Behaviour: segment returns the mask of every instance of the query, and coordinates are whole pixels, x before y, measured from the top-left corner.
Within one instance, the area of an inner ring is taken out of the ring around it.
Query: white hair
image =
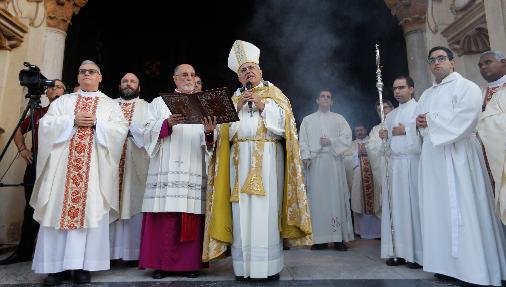
[[[485,56],[490,55],[494,56],[494,58],[498,61],[500,61],[506,59],[505,55],[501,52],[500,51],[490,50],[492,51],[488,51],[481,54],[480,57],[481,58]]]
[[[101,73],[99,66],[94,62],[90,60],[85,60],[81,63],[80,67],[81,66],[88,64],[91,64],[95,66],[96,66],[96,67],[98,71],[100,75]]]

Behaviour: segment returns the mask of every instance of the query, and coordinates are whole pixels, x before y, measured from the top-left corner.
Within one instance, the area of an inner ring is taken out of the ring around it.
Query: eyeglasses
[[[177,74],[176,76],[183,77],[183,78],[187,78],[189,77],[194,78],[196,77],[195,73],[188,73],[184,72],[186,73]]]
[[[94,69],[79,69],[79,74],[82,75],[86,75],[84,74],[89,73],[91,75],[100,74],[100,72],[98,70]]]
[[[239,70],[240,75],[241,74],[245,74],[249,71],[251,71],[255,70],[259,68],[257,65],[250,65],[245,67],[244,67]]]
[[[428,63],[430,64],[441,63],[449,59],[449,57],[447,56],[442,55],[435,57],[431,57],[427,59]]]
[[[62,85],[56,85],[53,87],[50,88],[54,90],[58,89],[62,89],[66,88]]]
[[[398,90],[402,90],[408,87],[404,85],[401,86],[394,87],[393,86],[392,91],[396,92],[394,91]]]

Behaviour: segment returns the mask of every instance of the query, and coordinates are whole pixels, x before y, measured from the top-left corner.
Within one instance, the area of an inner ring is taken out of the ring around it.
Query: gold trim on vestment
[[[273,86],[252,88],[253,94],[263,100],[270,99],[283,109],[285,118],[284,126],[285,130],[284,139],[285,155],[284,184],[280,225],[280,234],[287,246],[309,245],[313,243],[311,221],[308,202],[305,188],[296,125],[289,100],[277,87]],[[234,194],[235,185],[231,191],[229,178],[230,174],[227,164],[230,160],[230,143],[228,135],[228,124],[221,126],[225,132],[220,133],[215,150],[209,166],[207,199],[206,206],[206,223],[204,233],[203,255],[201,259],[205,262],[223,255],[233,240],[231,219],[232,215],[230,201],[239,193]],[[262,183],[261,164],[263,157],[264,143],[270,141],[254,141],[253,164],[248,176],[251,181],[246,180],[243,190],[254,188],[250,181]],[[238,176],[238,165],[239,147],[238,141],[233,144],[233,160],[236,173],[236,181]],[[256,138],[266,138],[267,129],[260,118]],[[232,99],[236,104],[239,98],[235,95]],[[227,206],[224,201],[227,194],[229,199]],[[255,173],[254,168],[259,168],[260,174]],[[254,158],[259,154],[260,158]]]

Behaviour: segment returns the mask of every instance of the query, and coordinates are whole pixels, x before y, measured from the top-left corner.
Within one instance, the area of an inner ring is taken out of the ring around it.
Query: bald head
[[[191,65],[187,64],[179,64],[174,70],[174,74],[173,78],[177,88],[180,92],[188,93],[192,92],[195,88],[195,71],[193,67]]]

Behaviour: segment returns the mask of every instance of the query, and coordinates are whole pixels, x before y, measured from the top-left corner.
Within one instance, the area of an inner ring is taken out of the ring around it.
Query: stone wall
[[[86,4],[88,0],[0,0],[0,147],[4,147],[18,122],[27,102],[25,98],[26,89],[19,85],[18,72],[24,68],[23,63],[28,62],[38,66],[48,79],[61,78],[66,31],[73,15],[77,14],[80,8]],[[0,187],[0,244],[7,243],[13,243],[19,239],[25,201],[23,187]],[[0,165],[0,179],[13,161],[13,163],[1,182],[5,184],[22,183],[25,166],[23,159],[14,160],[18,150],[13,141]],[[47,106],[47,99],[43,95],[42,104]],[[25,141],[29,147],[30,139],[29,135]]]

